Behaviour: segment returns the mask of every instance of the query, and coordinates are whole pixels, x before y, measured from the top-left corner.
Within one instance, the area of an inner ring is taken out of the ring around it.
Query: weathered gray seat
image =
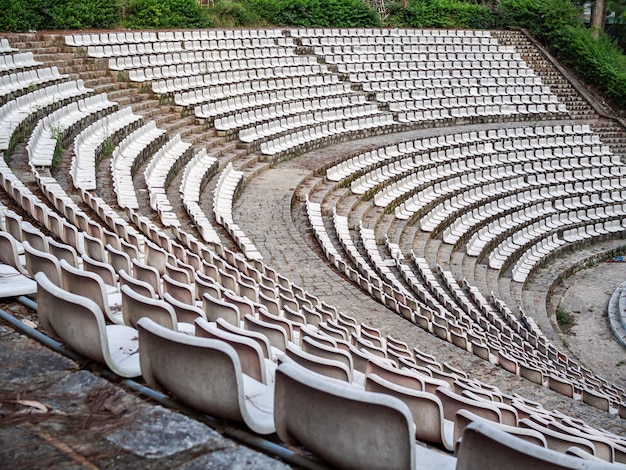
[[[423,468],[452,469],[455,465],[455,458],[416,445],[414,438],[414,428],[410,411],[404,403],[395,397],[360,390],[349,384],[319,375],[293,363],[282,363],[278,368],[276,374],[274,414],[277,434],[286,444],[303,446],[333,466],[345,469],[404,469]]]
[[[502,424],[487,420],[475,414],[468,410],[462,409],[456,412],[455,427],[455,444],[458,445],[459,439],[468,425],[473,422],[486,422],[510,434],[516,435],[517,437],[535,445],[547,448],[546,438],[540,432],[530,429]]]
[[[96,303],[87,298],[73,294],[57,286],[49,280],[45,273],[41,272],[34,275],[38,285],[37,297],[39,318],[44,318],[51,325],[52,329],[68,346],[84,356],[96,362],[107,365],[113,372],[123,377],[136,377],[140,375],[137,335],[137,331],[133,328],[122,325],[106,325],[103,313]]]
[[[202,297],[204,311],[208,321],[215,321],[219,318],[222,318],[226,321],[236,326],[240,326],[241,319],[239,310],[237,306],[222,300],[215,298],[205,292]]]
[[[402,386],[389,381],[375,374],[368,374],[364,385],[366,390],[390,395],[400,399],[409,407],[415,424],[415,435],[418,440],[439,444],[449,451],[454,450],[453,431],[452,423],[444,419],[443,408],[440,400],[435,395]]]
[[[143,318],[138,321],[139,342],[142,374],[147,383],[152,387],[162,387],[183,402],[202,412],[223,418],[243,422],[252,430],[260,434],[270,434],[274,432],[273,411],[273,389],[243,373],[238,354],[233,347],[222,341],[186,335],[163,327],[148,318]]]
[[[197,319],[195,323],[196,328],[195,335],[197,336],[215,339],[223,341],[231,345],[238,353],[243,372],[258,381],[265,384],[272,384],[274,380],[276,365],[272,360],[265,360],[261,346],[254,340],[248,337],[235,334],[219,328],[215,322],[208,322],[204,319]]]
[[[0,298],[34,294],[37,290],[36,282],[28,277],[29,275],[20,258],[18,246],[17,242],[10,234],[0,231],[0,269]]]
[[[498,470],[502,469],[513,470],[563,470],[567,469],[578,470],[596,470],[613,468],[613,465],[585,460],[567,455],[537,446],[505,432],[486,422],[472,422],[465,429],[457,455],[457,465],[456,470]]]
[[[75,294],[88,298],[95,302],[104,314],[106,319],[115,324],[124,324],[122,312],[122,301],[120,293],[115,289],[108,289],[101,277],[94,273],[82,270],[72,266],[64,258],[60,261],[62,285],[64,289]]]
[[[22,245],[25,251],[25,260],[26,268],[30,276],[34,278],[35,274],[39,272],[44,272],[50,281],[54,283],[58,286],[62,286],[61,271],[58,259],[49,253],[43,252],[32,247],[27,241],[23,241]]]
[[[170,304],[163,300],[146,297],[136,292],[128,284],[121,287],[122,301],[122,311],[125,324],[135,327],[142,317],[147,317],[164,327],[173,330],[193,335],[195,331],[195,325],[188,323],[179,322],[174,309]]]

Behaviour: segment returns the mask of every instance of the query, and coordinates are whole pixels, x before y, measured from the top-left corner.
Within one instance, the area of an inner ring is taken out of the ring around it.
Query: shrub
[[[127,16],[125,20],[125,25],[130,28],[203,28],[212,26],[209,20],[208,12],[204,7],[200,6],[196,0],[128,0],[126,11]]]
[[[52,24],[49,26],[54,29],[71,29],[94,28],[110,29],[114,28],[119,18],[119,7],[118,0],[53,0],[50,11],[52,18]]]
[[[613,40],[605,34],[601,34],[599,38],[594,38],[589,30],[581,26],[574,27],[570,26],[562,30],[560,36],[555,42],[554,47],[558,53],[561,60],[567,65],[573,68],[587,81],[605,90],[608,96],[617,103],[626,103],[626,57],[620,51]]]
[[[263,25],[313,27],[375,27],[380,25],[377,13],[361,0],[245,0],[241,1],[221,0],[209,8],[210,14],[220,26],[240,26]]]
[[[623,108],[626,101],[626,58],[614,42],[606,34],[600,34],[599,38],[594,38],[590,30],[584,27],[579,19],[579,9],[566,0],[501,0],[500,13],[504,26],[521,27],[527,30],[555,53],[558,59],[573,70],[589,83],[593,84],[607,97]]]
[[[579,24],[580,10],[567,0],[501,0],[499,11],[503,25],[507,27],[519,27],[527,30],[545,44],[549,44],[565,27]]]
[[[50,0],[0,0],[0,9],[3,13],[0,17],[0,31],[7,31],[24,32],[48,28],[51,21],[50,17],[48,13],[50,6]]]
[[[388,4],[389,14],[387,21],[391,26],[398,27],[423,28],[455,28],[488,29],[496,27],[496,19],[491,10],[484,6],[465,2],[458,0],[411,0],[405,9],[400,3],[392,3]]]

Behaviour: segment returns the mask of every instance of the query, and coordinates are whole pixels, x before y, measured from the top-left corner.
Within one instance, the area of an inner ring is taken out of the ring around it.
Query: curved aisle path
[[[626,434],[626,421],[565,397],[513,375],[447,343],[413,325],[371,299],[328,264],[311,233],[304,209],[304,203],[293,195],[300,184],[321,166],[342,156],[376,145],[384,145],[400,139],[392,135],[331,146],[288,161],[280,162],[246,182],[241,194],[235,202],[233,212],[235,221],[258,248],[267,264],[314,295],[361,321],[369,324],[425,352],[434,354],[439,362],[445,362],[466,372],[474,378],[499,387],[504,392],[517,393],[528,399],[540,402],[548,409],[556,409],[571,416],[581,419],[593,426],[603,428],[619,434]],[[308,188],[302,192],[302,197],[308,192]]]

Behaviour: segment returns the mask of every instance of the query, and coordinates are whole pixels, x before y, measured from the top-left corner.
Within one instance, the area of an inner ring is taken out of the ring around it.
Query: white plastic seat
[[[274,432],[273,411],[274,392],[272,388],[250,377],[243,373],[240,360],[234,348],[223,341],[186,335],[163,327],[147,318],[141,318],[138,323],[139,343],[142,375],[150,386],[162,388],[173,394],[176,398],[202,412],[230,420],[242,421],[253,431],[260,434],[270,434]]]

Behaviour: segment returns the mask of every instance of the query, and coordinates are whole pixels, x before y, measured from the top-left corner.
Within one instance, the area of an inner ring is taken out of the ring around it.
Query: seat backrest
[[[65,260],[60,260],[62,284],[67,291],[80,296],[88,298],[97,304],[103,312],[109,309],[105,285],[101,278],[96,274],[91,272],[82,270],[72,266]]]
[[[492,404],[471,399],[455,393],[442,387],[436,388],[436,395],[441,401],[443,405],[445,418],[451,421],[454,421],[456,413],[459,409],[467,409],[484,418],[492,421],[500,423],[502,419],[500,411]]]
[[[295,362],[304,367],[319,374],[338,380],[352,383],[353,377],[352,371],[343,362],[315,355],[298,348],[291,343],[287,343],[286,350],[286,355]]]
[[[285,351],[288,341],[287,336],[283,328],[277,325],[265,322],[247,313],[244,317],[244,328],[247,330],[259,333],[265,335],[272,347],[276,348],[282,351]]]
[[[231,333],[250,338],[257,342],[261,348],[264,358],[269,359],[273,359],[273,356],[270,343],[267,337],[260,333],[235,326],[227,322],[223,319],[217,319],[216,324],[218,328]]]
[[[163,327],[148,318],[140,318],[137,324],[142,375],[150,387],[160,387],[175,395],[178,399],[200,411],[224,418],[241,421],[240,403],[242,399],[241,369],[237,353],[230,345],[218,340],[196,337],[173,331]]]
[[[203,319],[197,319],[195,322],[195,336],[201,337],[217,339],[225,342],[232,346],[236,351],[239,357],[242,369],[242,372],[260,382],[267,384],[263,353],[258,343],[252,339],[234,334],[217,327],[215,323],[210,323]]]
[[[46,319],[56,334],[69,346],[80,354],[101,364],[106,363],[103,351],[103,346],[106,342],[104,317],[97,304],[89,299],[64,290],[53,283],[43,271],[34,275],[38,286],[37,293],[38,315]]]
[[[444,432],[444,423],[443,408],[440,400],[432,394],[411,389],[401,386],[386,380],[376,374],[370,374],[366,376],[365,386],[365,390],[379,393],[383,393],[398,398],[406,404],[411,412],[416,428],[415,433],[417,439],[442,445],[452,450],[453,443],[445,441]]]
[[[129,285],[125,285],[121,287],[122,301],[122,310],[125,325],[136,327],[139,320],[143,317],[147,317],[151,319],[156,323],[168,329],[177,330],[178,324],[175,312],[172,306],[162,300],[143,296],[135,291]]]
[[[404,403],[394,397],[359,390],[347,384],[318,375],[292,363],[282,363],[277,369],[275,387],[274,417],[277,435],[285,442],[291,445],[302,445],[332,465],[340,468],[399,469],[415,468],[415,445],[410,412]]]
[[[456,470],[494,470],[498,469],[517,470],[537,469],[548,470],[563,470],[567,469],[580,470],[597,470],[609,468],[607,465],[576,458],[535,445],[507,433],[486,422],[472,422],[465,429],[457,455],[457,465]]]
[[[238,307],[235,305],[213,297],[205,292],[202,297],[204,311],[208,321],[215,321],[219,318],[222,318],[226,321],[236,326],[240,326],[240,313]]]
[[[33,278],[37,272],[44,272],[49,280],[58,286],[62,286],[61,272],[58,259],[52,255],[48,253],[40,251],[32,247],[27,241],[23,241],[22,244],[24,248],[25,254],[26,269]]]
[[[17,241],[7,232],[0,231],[0,262],[8,265],[12,267],[22,274],[24,275],[28,275],[28,271],[22,265],[19,258]]]
[[[153,298],[157,298],[156,294],[153,287],[148,283],[135,278],[130,275],[127,271],[122,269],[118,272],[119,278],[120,288],[124,285],[128,285],[139,294],[144,296]]]

